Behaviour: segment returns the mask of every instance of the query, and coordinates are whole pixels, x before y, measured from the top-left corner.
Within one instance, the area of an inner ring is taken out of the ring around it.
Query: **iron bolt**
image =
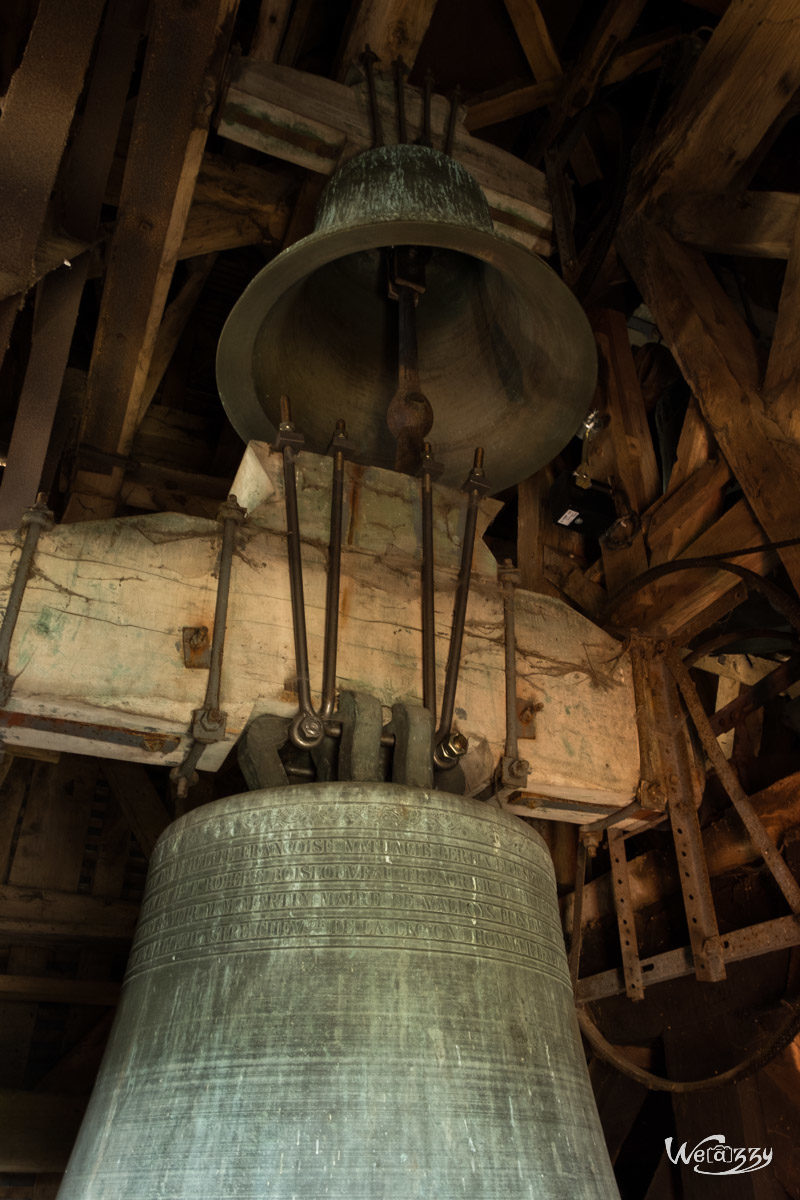
[[[528,761],[523,759],[518,759],[511,762],[508,769],[511,776],[516,779],[525,779],[529,773],[530,769],[530,765]]]

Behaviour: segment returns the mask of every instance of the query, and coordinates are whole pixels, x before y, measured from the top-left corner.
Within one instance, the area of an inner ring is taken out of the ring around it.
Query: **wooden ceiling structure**
[[[250,278],[278,251],[310,232],[321,186],[338,161],[369,143],[360,55],[368,43],[390,88],[392,63],[401,57],[416,92],[433,71],[437,120],[445,122],[454,86],[460,86],[456,154],[481,177],[498,226],[548,257],[588,308],[598,344],[600,429],[584,446],[589,476],[614,483],[618,520],[599,542],[553,523],[548,498],[553,479],[577,466],[578,446],[508,494],[493,548],[515,556],[524,588],[560,596],[621,638],[691,648],[696,685],[740,780],[797,874],[800,861],[797,632],[786,617],[800,592],[800,154],[800,12],[795,0],[571,0],[159,0],[14,0],[0,15],[0,349],[2,368],[0,528],[13,529],[40,492],[64,523],[164,510],[214,516],[243,450],[215,395],[212,353],[223,319]],[[184,809],[242,787],[234,764],[180,799],[161,774],[126,763],[16,750],[3,758],[0,833],[0,1200],[53,1197],[104,1045],[141,897],[146,860],[164,826]],[[724,985],[677,979],[638,1007],[621,996],[603,1007],[607,1027],[637,1063],[677,1076],[729,1067],[800,985],[797,951],[784,949],[733,970]],[[623,1196],[652,1200],[709,1195],[690,1171],[679,1174],[664,1157],[664,1135],[698,1139],[711,1131],[702,1098],[649,1093],[596,1058],[591,1073]],[[729,1196],[800,1196],[800,1042],[792,1041],[755,1076],[714,1093],[714,1115],[742,1145],[774,1146],[772,1169],[731,1182]],[[717,908],[732,929],[785,911],[754,847],[724,807],[722,776],[711,764],[700,815]],[[643,954],[675,945],[677,877],[651,834],[628,853]],[[594,972],[616,964],[607,859],[599,853],[587,888],[585,954]],[[566,902],[575,880],[576,827],[554,824],[546,831]],[[784,613],[770,613],[757,581],[782,589]]]

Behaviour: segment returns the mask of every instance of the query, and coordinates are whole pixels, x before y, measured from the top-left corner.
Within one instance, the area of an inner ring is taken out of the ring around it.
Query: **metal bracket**
[[[647,663],[647,674],[652,705],[652,716],[657,734],[657,749],[675,849],[687,923],[697,979],[719,982],[727,976],[718,941],[719,932],[708,870],[697,813],[701,797],[693,753],[674,680],[670,676],[660,648],[656,646]]]
[[[635,912],[632,900],[624,835],[618,829],[609,829],[607,834],[611,865],[613,896],[617,918],[626,994],[633,1001],[644,999],[644,989],[635,923]]]
[[[209,632],[207,626],[199,626],[191,627],[185,626],[182,630],[182,644],[185,667],[195,669],[208,669],[210,665],[211,644],[208,637]]]

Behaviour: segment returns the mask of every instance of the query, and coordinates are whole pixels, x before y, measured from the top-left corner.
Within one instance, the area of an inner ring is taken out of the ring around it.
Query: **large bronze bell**
[[[582,1053],[561,935],[551,859],[532,828],[490,804],[388,784],[329,783],[252,792],[199,808],[170,826],[153,855],[142,913],[116,1021],[91,1102],[59,1196],[61,1200],[322,1200],[530,1200],[611,1200],[617,1193]]]
[[[387,247],[431,248],[416,314],[420,387],[433,408],[433,426],[427,434],[444,469],[443,482],[459,486],[476,444],[485,446],[488,477],[495,491],[514,484],[551,460],[576,432],[592,401],[596,367],[594,341],[581,307],[560,278],[536,255],[494,233],[483,191],[465,169],[441,152],[415,145],[391,145],[360,153],[335,172],[322,197],[315,231],[277,256],[249,285],[227,319],[218,348],[217,383],[230,420],[243,439],[275,440],[281,393],[290,395],[295,420],[311,450],[325,452],[336,418],[345,418],[360,461],[392,468],[396,463],[395,442],[387,424],[387,410],[398,385],[397,305],[387,298]]]

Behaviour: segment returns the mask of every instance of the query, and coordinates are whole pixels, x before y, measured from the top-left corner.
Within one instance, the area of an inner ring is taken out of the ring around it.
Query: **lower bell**
[[[549,852],[531,827],[489,804],[387,784],[330,783],[253,792],[213,803],[182,817],[163,834],[153,858],[119,1009],[94,1092],[59,1195],[60,1200],[291,1200],[298,1197],[340,1200],[610,1200],[617,1192],[587,1072],[574,1011]]]

